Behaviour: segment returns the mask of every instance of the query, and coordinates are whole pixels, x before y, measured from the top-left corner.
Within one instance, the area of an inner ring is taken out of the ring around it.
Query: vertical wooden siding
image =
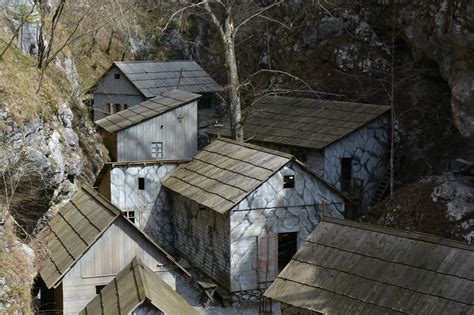
[[[201,209],[197,203],[178,195],[173,195],[174,213],[175,235],[174,243],[176,250],[191,260],[193,264],[202,270],[221,285],[225,287],[229,287],[230,260],[229,225],[229,220],[228,216],[221,214],[207,208]]]
[[[179,160],[192,159],[197,151],[197,101],[191,103],[139,124],[118,132],[117,139],[117,161],[135,161],[152,160],[151,153],[151,142],[163,142],[163,160]]]
[[[133,106],[145,100],[145,99],[136,87],[114,66],[102,79],[94,92],[94,120],[97,120],[106,116],[102,113],[101,113],[102,105],[107,103],[128,104],[128,106]],[[120,79],[114,79],[114,73],[120,73],[121,75]]]
[[[123,218],[119,218],[114,223],[74,266],[65,277],[63,281],[63,290],[64,314],[76,314],[95,297],[95,286],[100,285],[104,285],[111,281],[115,275],[119,272],[136,256],[140,258],[142,262],[152,270],[159,273],[161,278],[175,290],[175,275],[171,268],[167,266],[168,262],[156,248],[155,248],[135,230],[130,228]]]

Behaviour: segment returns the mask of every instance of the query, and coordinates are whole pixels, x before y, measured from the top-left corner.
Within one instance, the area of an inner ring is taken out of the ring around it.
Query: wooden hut
[[[109,150],[112,161],[122,162],[160,160],[176,160],[191,159],[197,151],[197,100],[200,96],[189,92],[175,90],[164,92],[153,98],[130,108],[96,121],[102,132],[104,139],[104,143]]]
[[[322,212],[332,216],[342,217],[347,199],[337,190],[290,155],[249,144],[239,143],[231,140],[221,139],[215,141],[198,153],[190,163],[182,166],[163,181],[163,185],[171,191],[174,228],[173,244],[176,251],[209,276],[222,287],[232,292],[237,300],[256,299],[260,296],[261,290],[274,280],[278,272],[285,264],[315,226],[319,223]]]
[[[388,187],[388,179],[387,166],[389,158],[390,130],[390,107],[386,106],[295,97],[277,96],[267,96],[256,101],[244,114],[244,136],[252,143],[272,149],[289,153],[295,156],[337,188],[350,195],[353,200],[359,200],[363,210],[381,198]],[[209,130],[210,134],[231,137],[229,125],[227,122],[223,128],[213,128]],[[346,217],[358,216],[349,212]]]
[[[213,80],[208,73],[203,70],[200,65],[193,61],[171,61],[167,62],[145,61],[136,61],[132,62],[114,62],[106,72],[89,91],[93,94],[93,99],[94,121],[109,115],[116,113],[159,95],[164,92],[176,89],[199,94],[203,96],[201,100],[202,106],[208,103],[212,103],[214,99],[214,93],[221,91],[222,87]]]
[[[119,272],[115,278],[99,292],[96,296],[79,314],[84,315],[146,314],[181,315],[195,315],[199,314],[184,298],[175,291],[155,273],[138,259],[135,257],[123,270]]]
[[[291,261],[263,295],[280,304],[281,314],[470,314],[474,314],[474,246],[425,234],[392,229],[345,220],[329,219],[323,220],[310,235]]]
[[[107,284],[135,257],[139,258],[143,263],[174,289],[190,278],[190,274],[184,269],[166,252],[122,215],[122,212],[111,204],[91,187],[84,184],[68,203],[60,209],[58,213],[38,235],[39,250],[43,252],[45,256],[40,271],[40,277],[45,282],[41,294],[41,303],[46,310],[62,312],[66,314],[76,314],[84,308],[96,295]]]

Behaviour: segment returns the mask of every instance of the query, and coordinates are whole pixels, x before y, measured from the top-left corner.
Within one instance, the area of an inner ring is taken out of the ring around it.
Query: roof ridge
[[[380,104],[367,103],[357,102],[344,101],[334,100],[316,98],[291,96],[275,95],[268,95],[264,97],[263,97],[254,103],[258,103],[267,98],[278,98],[293,99],[297,100],[299,99],[311,101],[317,101],[333,103],[344,103],[361,105],[368,106],[385,107],[389,109],[392,107],[390,105]]]
[[[241,142],[227,138],[223,137],[220,137],[216,140],[226,142],[244,147],[258,151],[265,153],[274,155],[289,159],[289,160],[293,158],[294,158],[294,156],[290,154],[279,151],[266,148],[246,142]]]
[[[141,282],[143,289],[144,296],[143,296],[142,300],[149,299],[151,299],[151,293],[147,279],[146,275],[144,274],[145,270],[144,271],[145,266],[140,259],[136,256],[132,259],[131,263],[135,272],[136,269],[138,271],[139,279]]]
[[[100,194],[92,187],[89,184],[85,183],[81,183],[83,184],[79,187],[81,188],[97,201],[113,214],[117,217],[121,215],[122,211],[116,207],[106,199]]]
[[[110,115],[95,121],[94,124],[108,132],[113,133],[130,128],[144,122],[165,114],[173,110],[190,104],[202,96],[201,95],[180,90],[176,89],[162,92],[154,97],[143,101],[119,112]],[[146,103],[149,102],[160,106],[165,109],[162,111],[150,108],[142,104]],[[152,99],[158,98],[171,100],[173,105],[168,105],[162,104]],[[187,95],[185,100],[181,100],[175,97],[174,93],[178,94],[183,92],[187,94]],[[139,112],[139,110],[144,108],[153,114],[146,115]],[[123,115],[129,113],[139,120],[137,121],[132,120]],[[123,124],[116,123],[110,118],[119,118]],[[107,122],[111,123],[118,128],[107,126]]]
[[[474,245],[466,243],[461,241],[453,240],[434,235],[432,234],[415,231],[412,231],[377,225],[368,223],[355,221],[344,219],[340,219],[327,217],[323,217],[321,221],[360,229],[395,236],[401,237],[418,241],[420,241],[461,249],[463,250],[474,251]]]
[[[179,62],[192,62],[197,63],[197,61],[193,60],[172,60],[162,61],[156,60],[150,61],[130,60],[132,61],[116,61],[112,62],[115,64],[119,64],[136,63],[162,63]]]

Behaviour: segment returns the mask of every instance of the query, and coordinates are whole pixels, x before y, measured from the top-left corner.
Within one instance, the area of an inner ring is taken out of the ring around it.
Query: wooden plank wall
[[[230,257],[229,228],[229,217],[221,214],[207,208],[202,209],[198,204],[177,194],[173,194],[174,213],[175,235],[174,242],[176,250],[192,261],[192,264],[199,268],[221,285],[225,287],[230,287]]]
[[[145,99],[132,83],[115,67],[109,71],[99,83],[99,85],[95,91],[94,96],[94,120],[100,119],[106,116],[105,114],[100,112],[102,105],[107,103],[126,104],[130,107],[144,101]],[[121,73],[121,79],[114,79],[114,73]]]
[[[175,276],[174,271],[162,254],[147,241],[143,237],[139,232],[133,229],[120,216],[114,223],[74,266],[65,277],[63,281],[63,290],[64,314],[76,314],[95,297],[95,286],[100,285],[104,285],[111,281],[115,275],[119,272],[137,255],[144,264],[154,271],[159,273],[163,280],[175,290]]]
[[[197,103],[195,101],[159,116],[129,128],[118,132],[117,139],[117,161],[135,161],[152,160],[151,153],[151,142],[163,142],[163,160],[181,160],[192,159],[197,151]]]

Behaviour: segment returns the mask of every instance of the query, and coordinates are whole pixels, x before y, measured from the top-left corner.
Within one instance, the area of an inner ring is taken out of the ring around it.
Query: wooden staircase
[[[390,165],[388,165],[386,170],[382,178],[379,182],[378,184],[376,193],[370,202],[370,207],[372,207],[381,202],[387,195],[389,191],[390,187],[390,182],[391,172]],[[394,161],[394,168],[395,170],[398,166],[400,161],[400,156],[401,155],[397,154],[397,150],[395,150]]]
[[[376,193],[370,202],[370,207],[374,206],[383,200],[387,194],[389,190],[390,184],[391,171],[390,167],[388,167],[384,175],[380,181],[378,185]]]

